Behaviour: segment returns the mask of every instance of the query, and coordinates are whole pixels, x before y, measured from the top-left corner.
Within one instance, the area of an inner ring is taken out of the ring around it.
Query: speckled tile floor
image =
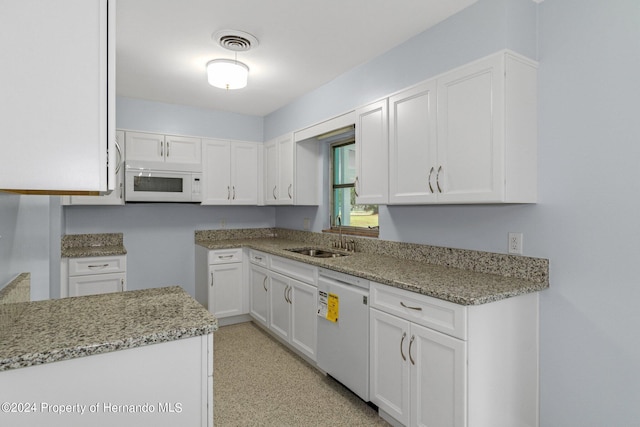
[[[338,383],[319,372],[252,323],[243,323],[222,327],[214,333],[214,423],[215,427],[242,426],[271,426],[284,427],[317,426],[389,426],[374,410]]]

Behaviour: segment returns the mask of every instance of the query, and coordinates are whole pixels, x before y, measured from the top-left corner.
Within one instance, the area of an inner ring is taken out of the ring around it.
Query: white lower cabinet
[[[270,308],[269,315],[269,328],[284,340],[290,343],[293,347],[312,360],[316,361],[317,317],[317,287],[282,275],[271,272]]]
[[[271,285],[269,272],[266,268],[251,264],[249,268],[250,307],[250,315],[254,320],[263,326],[268,327],[269,323],[269,309],[270,305],[269,300],[270,296],[269,289]]]
[[[505,427],[539,425],[538,376],[538,294],[532,293],[481,305],[462,306],[400,289],[371,282],[370,334],[370,400],[378,406],[382,416],[404,426]]]
[[[62,260],[61,269],[62,283],[60,297],[72,297],[126,291],[126,255],[117,255],[115,256],[72,258]]]
[[[452,426],[461,427],[465,425],[466,377],[466,343],[462,341],[377,310],[371,308],[371,400],[395,419],[405,425],[418,426]]]
[[[196,246],[196,299],[219,319],[230,318],[234,316],[246,315],[248,310],[243,271],[243,262],[242,249],[238,248],[215,250],[209,250],[200,246]],[[227,324],[232,322],[221,322]]]

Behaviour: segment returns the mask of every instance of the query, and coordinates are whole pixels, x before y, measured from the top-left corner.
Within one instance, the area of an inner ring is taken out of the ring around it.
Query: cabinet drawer
[[[268,267],[268,255],[265,253],[251,249],[250,251],[249,249],[249,258],[251,263],[265,267],[265,268]]]
[[[317,284],[317,267],[300,262],[277,256],[271,256],[271,264],[270,269],[287,276],[316,286]]]
[[[227,249],[215,250],[209,251],[208,258],[208,264],[219,264],[241,262],[242,260],[242,248],[234,248],[232,249]]]
[[[119,292],[120,292],[126,289],[125,278],[126,280],[125,273],[113,273],[109,274],[104,274],[85,276],[69,277],[69,297]]]
[[[467,334],[467,308],[463,306],[416,293],[377,283],[371,282],[370,290],[371,306],[383,311],[454,337],[466,340]]]
[[[75,258],[71,258],[68,260],[69,276],[92,275],[121,272],[126,271],[126,256],[122,255],[117,256],[99,257]]]

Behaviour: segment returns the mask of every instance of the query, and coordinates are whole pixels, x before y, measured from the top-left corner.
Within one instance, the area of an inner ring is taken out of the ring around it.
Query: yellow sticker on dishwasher
[[[332,322],[337,322],[339,315],[339,299],[338,295],[329,292],[328,297],[327,308],[327,312],[326,319]]]

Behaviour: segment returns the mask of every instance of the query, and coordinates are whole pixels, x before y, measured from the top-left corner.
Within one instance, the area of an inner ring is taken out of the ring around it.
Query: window
[[[331,145],[331,229],[342,227],[343,231],[374,236],[378,236],[378,205],[357,205],[354,184],[356,175],[355,160],[355,142],[352,138],[345,141],[335,143]]]

